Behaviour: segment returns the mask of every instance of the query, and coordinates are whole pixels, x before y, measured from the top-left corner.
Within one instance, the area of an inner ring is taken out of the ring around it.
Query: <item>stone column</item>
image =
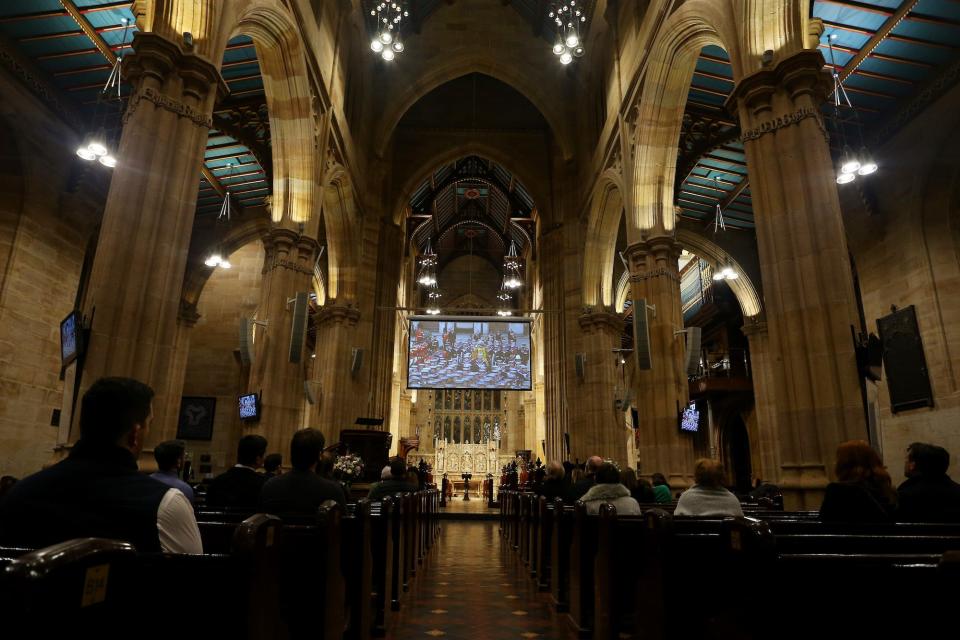
[[[837,444],[848,439],[867,439],[850,327],[858,322],[844,227],[839,206],[835,176],[820,108],[832,84],[819,51],[802,51],[739,81],[728,103],[737,107],[743,132],[754,211],[774,374],[776,423],[781,461],[781,485],[793,495],[792,507],[817,507],[831,472]]]
[[[624,253],[629,263],[632,298],[635,304],[641,299],[656,310],[648,312],[648,321],[652,369],[636,371],[634,383],[636,394],[635,403],[639,416],[637,459],[642,475],[662,472],[674,489],[688,486],[692,481],[694,444],[690,435],[679,433],[678,412],[688,400],[689,388],[684,364],[685,346],[684,336],[676,332],[683,330],[678,263],[681,247],[671,235],[652,237],[629,246]]]
[[[250,373],[249,390],[261,393],[262,419],[249,430],[259,432],[269,440],[271,450],[286,451],[294,432],[303,426],[304,387],[306,360],[311,355],[302,349],[299,362],[290,362],[290,348],[294,305],[292,301],[298,293],[311,291],[314,262],[318,246],[316,240],[279,225],[262,236],[265,254],[257,321],[266,321],[266,327],[258,326],[256,330],[255,353]]]
[[[581,354],[585,356],[583,379],[575,378],[568,390],[571,401],[571,421],[575,427],[571,429],[571,447],[574,459],[586,460],[589,456],[596,455],[614,460],[621,465],[627,464],[627,454],[622,431],[623,412],[616,409],[614,405],[616,387],[618,382],[615,349],[619,348],[624,324],[623,319],[614,313],[604,312],[591,312],[579,316]]]
[[[316,351],[316,360],[314,364],[314,379],[320,383],[320,400],[314,408],[312,426],[322,429],[329,443],[337,442],[340,430],[354,428],[354,423],[366,401],[366,390],[361,377],[354,378],[351,374],[352,356],[357,326],[361,313],[355,308],[331,303],[321,308],[315,316],[317,330]]]
[[[756,429],[750,431],[751,440],[750,444],[755,475],[766,481],[780,483],[780,471],[776,427],[776,406],[774,372],[774,364],[771,359],[768,328],[765,319],[748,318],[741,330],[748,339],[750,355],[750,371],[754,394],[754,409]]]
[[[225,88],[216,65],[153,33],[136,33],[133,54],[123,63],[134,89],[124,119],[124,127],[102,223],[83,313],[92,323],[80,393],[102,376],[131,376],[151,385],[155,391],[153,430],[147,437],[149,445],[174,434],[176,414],[169,411],[182,391],[173,384],[181,291],[198,192],[202,159],[218,88]],[[79,438],[78,428],[73,428],[70,440]]]

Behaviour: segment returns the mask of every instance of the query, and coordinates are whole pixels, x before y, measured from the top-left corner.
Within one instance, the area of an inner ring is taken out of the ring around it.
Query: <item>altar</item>
[[[515,456],[500,454],[499,444],[496,440],[480,443],[456,443],[439,440],[435,442],[435,453],[429,454],[411,453],[407,463],[417,465],[421,460],[431,466],[433,476],[439,487],[445,473],[448,481],[452,483],[454,493],[458,498],[463,496],[464,482],[460,474],[471,473],[470,488],[471,499],[479,498],[481,493],[481,483],[486,480],[489,473],[494,477],[495,490],[498,483],[502,467],[513,461]]]

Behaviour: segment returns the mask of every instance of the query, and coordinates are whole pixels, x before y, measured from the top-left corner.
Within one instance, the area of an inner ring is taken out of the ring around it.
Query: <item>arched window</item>
[[[454,419],[454,442],[458,444],[462,442],[461,437],[461,421],[459,416]]]
[[[473,391],[464,391],[464,410],[468,411],[472,410],[473,406]]]
[[[444,392],[439,390],[434,392],[434,398],[435,400],[434,405],[435,409],[439,410],[443,408],[443,398]]]
[[[494,410],[501,410],[501,391],[493,391],[494,403]]]
[[[452,394],[449,392],[444,392],[444,406],[445,410],[452,410]]]
[[[484,432],[484,440],[488,442],[493,439],[492,427],[489,414],[488,416],[484,416],[484,422],[483,426]]]
[[[435,421],[433,437],[436,440],[442,437],[442,427],[441,420],[438,416]]]
[[[483,391],[484,400],[484,404],[483,409],[489,411],[492,407],[492,394],[496,392],[488,391]]]
[[[453,408],[456,412],[462,409],[462,392],[459,390],[454,390],[454,404]]]
[[[448,442],[452,442],[451,420],[449,416],[444,419],[444,439]]]
[[[474,430],[473,434],[474,440],[473,439],[474,444],[480,444],[481,442],[482,435],[480,417],[478,416],[474,418]]]

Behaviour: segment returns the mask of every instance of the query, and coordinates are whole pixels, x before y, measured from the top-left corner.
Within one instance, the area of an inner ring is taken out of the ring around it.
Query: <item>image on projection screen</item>
[[[446,318],[434,317],[415,317],[410,320],[409,337],[408,388],[419,389],[476,389],[531,390],[531,377],[530,322],[523,320],[502,320],[471,317]]]

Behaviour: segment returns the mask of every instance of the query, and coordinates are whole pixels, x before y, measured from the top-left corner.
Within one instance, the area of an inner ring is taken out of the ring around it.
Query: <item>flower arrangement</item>
[[[364,466],[361,458],[355,454],[345,454],[336,458],[334,470],[342,480],[349,482],[358,478],[362,475]]]

